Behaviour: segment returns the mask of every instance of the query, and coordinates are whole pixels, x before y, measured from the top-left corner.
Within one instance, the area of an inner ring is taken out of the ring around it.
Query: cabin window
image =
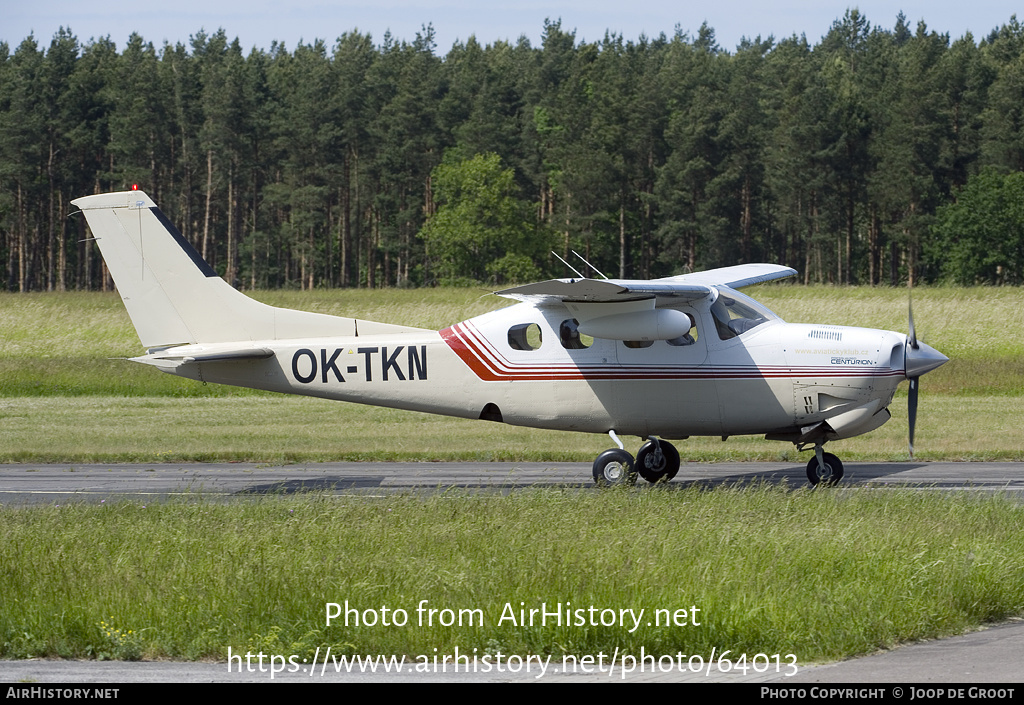
[[[511,327],[508,332],[508,342],[510,347],[515,350],[519,350],[530,351],[539,349],[542,344],[542,332],[540,326],[535,323],[526,323]]]
[[[623,341],[624,347],[631,349],[641,349],[650,347],[653,345],[653,341],[646,340],[638,341],[626,340],[628,341]]]
[[[716,324],[716,328],[720,339],[727,340],[736,337],[757,326],[767,321],[764,315],[754,309],[739,301],[720,293],[711,309]]]
[[[578,329],[578,322],[575,318],[562,321],[559,327],[559,336],[562,347],[566,349],[584,349],[588,348],[592,345],[594,340],[592,336],[581,334]]]

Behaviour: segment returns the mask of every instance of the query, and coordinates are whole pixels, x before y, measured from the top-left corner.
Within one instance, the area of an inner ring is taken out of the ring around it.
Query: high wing
[[[510,288],[495,292],[497,295],[542,305],[571,301],[578,302],[602,302],[611,303],[631,301],[656,295],[687,300],[703,298],[711,293],[711,287],[701,284],[689,284],[680,282],[662,283],[662,280],[602,280],[585,278],[583,279],[557,279],[538,282]]]
[[[654,280],[653,283],[662,283],[671,284],[676,282],[688,285],[697,285],[722,286],[734,289],[738,289],[752,285],[789,277],[798,274],[795,269],[780,265],[764,263],[753,263],[720,268]]]
[[[796,275],[796,270],[781,265],[759,263],[739,265],[651,280],[554,279],[510,288],[494,292],[498,295],[520,300],[533,300],[539,304],[570,301],[601,302],[620,302],[653,295],[683,301],[700,299],[710,295],[712,287],[726,287],[734,289]]]
[[[580,332],[596,337],[617,340],[671,340],[687,334],[693,323],[688,314],[673,308],[677,305],[711,296],[716,287],[739,288],[795,275],[797,270],[779,265],[760,263],[740,265],[652,280],[555,279],[510,288],[495,292],[501,296],[534,303],[540,306],[565,306],[577,320]]]

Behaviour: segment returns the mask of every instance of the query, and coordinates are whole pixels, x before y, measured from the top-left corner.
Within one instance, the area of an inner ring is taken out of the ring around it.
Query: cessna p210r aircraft
[[[796,270],[772,264],[749,264],[653,280],[559,279],[509,288],[495,293],[521,302],[437,331],[271,307],[248,298],[220,279],[146,194],[138,190],[89,196],[74,201],[86,218],[146,352],[132,360],[197,380],[533,427],[609,434],[617,446],[598,455],[593,478],[601,485],[632,483],[638,474],[650,482],[670,480],[679,470],[679,453],[665,438],[759,434],[816,451],[806,466],[811,484],[837,482],[843,475],[843,463],[822,448],[827,441],[852,437],[878,428],[890,418],[888,407],[901,380],[911,380],[909,407],[911,453],[919,377],[948,359],[916,338],[911,318],[910,334],[839,326],[788,323],[737,289],[794,275]],[[634,435],[646,439],[634,460],[617,435]]]

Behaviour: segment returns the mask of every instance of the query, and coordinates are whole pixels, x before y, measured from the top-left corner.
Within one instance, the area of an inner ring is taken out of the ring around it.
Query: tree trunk
[[[18,233],[17,231],[18,245],[18,284],[19,292],[24,293],[27,289],[27,241],[26,228],[23,198],[23,191],[20,181],[17,188]]]
[[[234,164],[232,160],[229,170],[228,195],[227,234],[227,250],[226,254],[227,260],[225,270],[225,278],[227,282],[233,286],[237,286],[236,259],[235,214],[236,207],[235,200],[234,177]]]
[[[752,191],[749,174],[745,175],[742,191],[742,201],[743,205],[742,222],[741,263],[748,263],[751,258],[752,224]]]
[[[206,200],[204,218],[204,224],[201,248],[202,258],[209,262],[208,254],[209,228],[212,197],[212,150],[208,150],[207,157],[207,169]]]
[[[626,240],[625,217],[625,205],[624,203],[625,195],[620,202],[619,221],[619,279],[626,279]]]

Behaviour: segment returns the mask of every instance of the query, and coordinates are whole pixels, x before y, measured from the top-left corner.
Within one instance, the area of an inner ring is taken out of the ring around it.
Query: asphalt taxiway
[[[590,673],[565,671],[555,663],[542,676],[536,671],[469,673],[464,672],[398,673],[323,670],[284,672],[271,677],[269,670],[229,668],[227,663],[191,662],[117,662],[44,660],[0,661],[0,683],[44,684],[125,683],[341,683],[463,683],[467,682],[594,683],[631,682],[740,683],[771,684],[809,690],[815,684],[829,684],[886,686],[870,697],[911,700],[909,688],[922,685],[957,684],[966,692],[971,688],[982,691],[970,700],[984,698],[997,701],[1019,699],[1024,691],[1024,620],[1016,620],[960,636],[912,644],[877,654],[831,664],[800,664],[794,675],[748,672],[696,672],[636,670],[624,675],[620,669],[591,669]],[[1007,688],[1015,690],[1006,698]]]
[[[590,463],[422,462],[379,463],[341,462],[277,466],[243,463],[162,464],[86,464],[64,465],[24,464],[0,465],[0,505],[71,502],[95,502],[129,499],[154,501],[179,496],[226,500],[309,491],[367,495],[414,491],[445,491],[453,488],[490,491],[508,491],[530,487],[565,487],[594,488]],[[961,489],[970,491],[1003,492],[1024,498],[1024,463],[1000,462],[957,463],[953,462],[851,463],[847,463],[843,486],[885,488],[910,486],[925,491]],[[796,488],[807,484],[803,463],[752,462],[748,463],[685,463],[669,488],[756,482],[785,483]]]

